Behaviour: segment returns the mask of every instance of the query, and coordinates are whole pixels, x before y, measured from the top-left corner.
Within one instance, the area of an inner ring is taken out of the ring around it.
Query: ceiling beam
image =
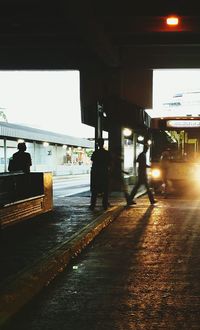
[[[120,64],[120,60],[119,53],[117,47],[114,47],[110,39],[108,34],[105,30],[104,24],[96,17],[93,11],[92,4],[89,0],[83,1],[73,0],[75,1],[69,1],[67,5],[64,5],[65,15],[66,13],[66,18],[71,20],[71,24],[73,28],[73,30],[77,32],[81,37],[88,49],[95,53],[105,64],[111,67],[118,67]]]

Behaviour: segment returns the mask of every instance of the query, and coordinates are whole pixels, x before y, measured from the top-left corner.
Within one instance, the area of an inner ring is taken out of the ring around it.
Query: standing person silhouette
[[[18,147],[17,145],[18,150],[17,152],[13,154],[12,158],[9,164],[8,170],[11,172],[17,171],[21,171],[25,173],[30,173],[30,167],[32,164],[31,156],[30,153],[26,152],[26,145],[23,141],[23,143],[18,143]]]
[[[103,208],[106,210],[108,207],[108,194],[109,176],[110,164],[111,162],[110,155],[109,151],[105,150],[104,147],[104,139],[102,138],[97,139],[98,149],[94,151],[91,157],[92,162],[91,175],[91,203],[89,208],[93,211],[95,207],[98,194],[101,193],[103,194],[102,201]]]
[[[150,166],[146,164],[146,153],[148,149],[148,147],[149,146],[145,145],[144,146],[143,152],[140,153],[136,161],[139,164],[138,169],[138,180],[136,184],[133,188],[128,198],[127,199],[127,205],[131,205],[134,197],[136,194],[138,190],[141,185],[144,185],[147,191],[148,196],[151,204],[155,204],[157,201],[155,200],[153,195],[149,187],[147,173],[147,168],[151,167]]]

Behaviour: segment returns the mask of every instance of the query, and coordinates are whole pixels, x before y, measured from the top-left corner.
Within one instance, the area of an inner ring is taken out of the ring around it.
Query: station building
[[[26,143],[27,151],[31,154],[32,162],[31,172],[40,172],[51,171],[55,175],[62,175],[85,174],[90,172],[91,163],[90,158],[91,153],[94,149],[94,142],[84,138],[79,138],[62,134],[52,132],[16,124],[13,124],[5,122],[0,122],[0,172],[7,172],[8,168],[9,160],[17,150],[17,144],[22,141]]]

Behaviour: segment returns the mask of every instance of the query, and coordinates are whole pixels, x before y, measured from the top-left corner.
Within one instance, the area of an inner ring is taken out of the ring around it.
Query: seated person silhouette
[[[8,169],[10,172],[21,171],[25,173],[30,173],[30,167],[32,164],[31,157],[30,153],[26,152],[26,145],[23,141],[23,143],[18,143],[18,147],[17,145],[18,151],[15,153],[14,153],[9,163],[9,165]]]

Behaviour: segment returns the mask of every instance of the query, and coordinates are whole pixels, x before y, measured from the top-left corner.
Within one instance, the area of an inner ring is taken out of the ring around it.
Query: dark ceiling
[[[134,1],[124,0],[120,2],[109,0],[105,1],[93,0],[73,0],[69,1],[59,0],[25,0],[1,0],[0,7],[0,67],[8,69],[20,68],[59,69],[73,69],[97,64],[111,67],[130,66],[165,67],[200,67],[200,15],[197,1],[172,1],[168,0]],[[167,28],[164,19],[169,14],[178,14],[180,18],[180,24],[178,28]]]

